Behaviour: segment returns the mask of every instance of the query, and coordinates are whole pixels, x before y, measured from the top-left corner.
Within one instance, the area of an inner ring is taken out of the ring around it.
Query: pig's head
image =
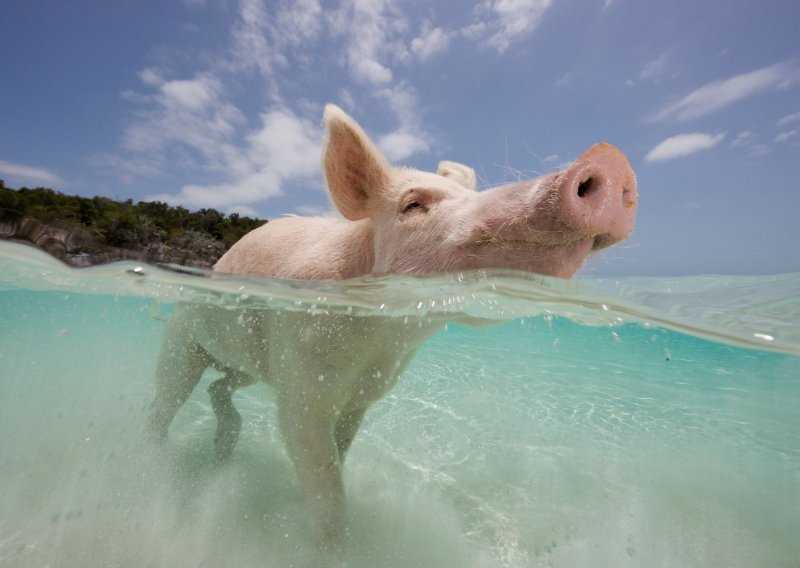
[[[374,242],[373,273],[423,274],[480,268],[508,268],[567,278],[579,269],[588,254],[624,240],[631,231],[637,203],[636,179],[625,155],[613,146],[603,143],[591,147],[566,169],[535,179],[501,186],[479,192],[475,191],[475,174],[471,168],[452,162],[441,162],[438,174],[392,166],[352,118],[333,105],[327,105],[324,117],[327,133],[323,159],[324,170],[333,202],[347,220],[370,224]]]

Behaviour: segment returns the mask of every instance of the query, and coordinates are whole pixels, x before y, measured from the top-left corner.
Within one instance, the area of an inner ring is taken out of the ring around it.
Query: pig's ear
[[[392,169],[389,163],[356,122],[339,108],[330,104],[325,107],[324,118],[326,129],[326,137],[323,153],[323,166],[328,186],[335,205],[345,218],[354,221],[368,217],[368,201],[382,192],[387,184]]]
[[[476,190],[476,175],[474,171],[471,167],[456,162],[448,161],[441,161],[438,167],[438,174],[454,181],[466,188],[472,190]]]

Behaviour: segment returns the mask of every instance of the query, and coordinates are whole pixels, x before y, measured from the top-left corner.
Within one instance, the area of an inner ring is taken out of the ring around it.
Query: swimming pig
[[[325,110],[326,137],[322,163],[331,197],[342,217],[289,217],[276,219],[244,236],[217,263],[214,271],[290,279],[341,280],[367,275],[397,274],[414,275],[486,268],[511,268],[560,277],[571,277],[589,254],[625,239],[632,229],[637,202],[636,178],[623,152],[606,143],[593,145],[565,170],[532,179],[477,192],[472,168],[452,162],[441,162],[438,174],[392,166],[352,118],[331,104]],[[173,417],[197,384],[203,371],[211,365],[226,374],[208,388],[217,421],[215,451],[222,459],[232,452],[241,428],[241,418],[230,400],[235,390],[260,380],[275,389],[279,424],[305,496],[320,544],[325,548],[341,548],[345,524],[342,464],[367,409],[391,388],[420,345],[445,322],[430,319],[410,324],[394,317],[322,315],[276,310],[246,310],[238,312],[207,306],[178,306],[169,322],[157,368],[157,393],[148,420],[153,437],[164,440]]]

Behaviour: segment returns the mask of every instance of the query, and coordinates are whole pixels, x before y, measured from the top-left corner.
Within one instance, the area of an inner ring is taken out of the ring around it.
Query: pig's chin
[[[592,237],[559,244],[543,244],[520,240],[497,242],[490,244],[485,244],[472,254],[468,268],[476,268],[491,269],[491,268],[520,270],[548,276],[563,278],[569,278],[577,272],[591,252],[597,248],[596,239]]]

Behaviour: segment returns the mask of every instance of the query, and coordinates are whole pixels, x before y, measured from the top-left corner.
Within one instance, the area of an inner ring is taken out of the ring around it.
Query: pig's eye
[[[415,209],[419,209],[423,207],[422,206],[418,201],[412,201],[405,205],[403,209],[403,213],[406,213],[411,211]]]

